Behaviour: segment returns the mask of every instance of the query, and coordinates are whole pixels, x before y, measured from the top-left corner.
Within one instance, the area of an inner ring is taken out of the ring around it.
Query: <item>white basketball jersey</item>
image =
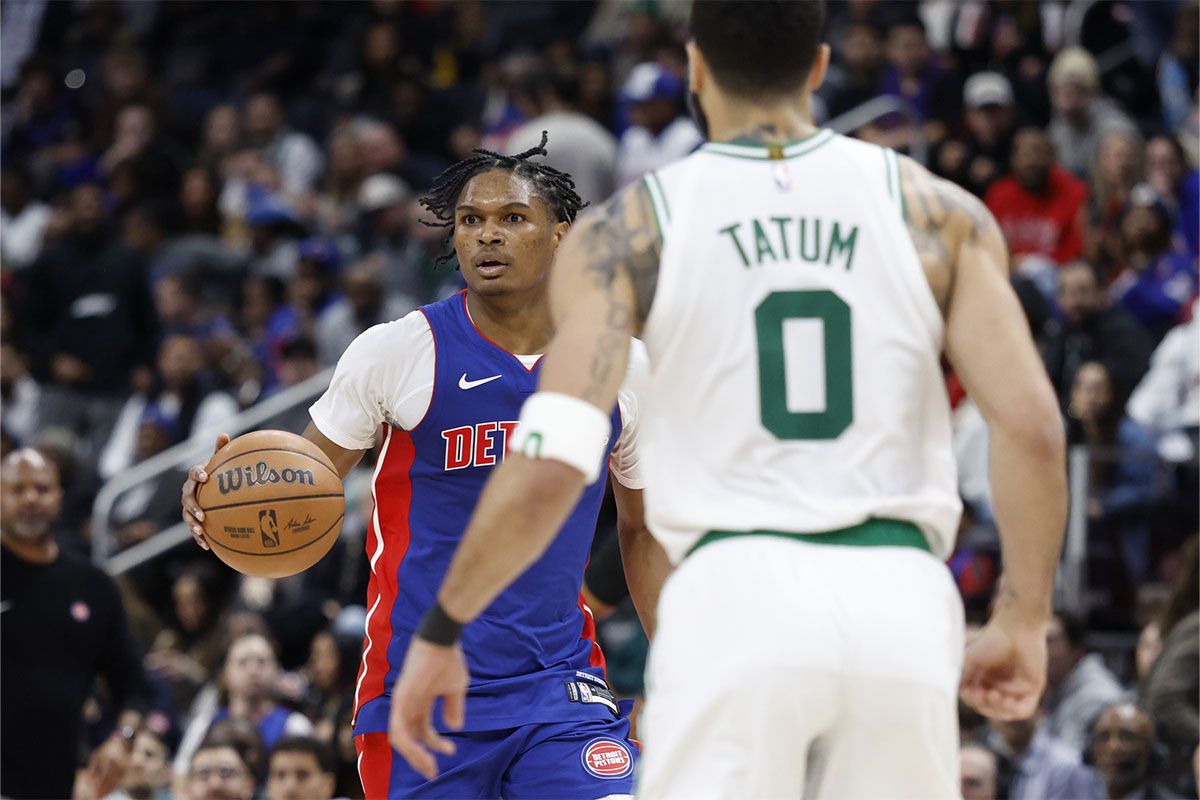
[[[657,287],[643,336],[654,369],[644,425],[647,515],[650,528],[676,563],[708,530],[813,533],[842,529],[875,518],[905,519],[919,526],[939,558],[950,554],[961,509],[951,447],[950,411],[940,363],[944,325],[904,221],[898,163],[894,152],[824,131],[787,146],[713,144],[645,178],[664,240]]]

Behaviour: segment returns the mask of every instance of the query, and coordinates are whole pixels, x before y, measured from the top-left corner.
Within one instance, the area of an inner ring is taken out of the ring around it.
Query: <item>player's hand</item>
[[[204,512],[199,506],[197,499],[197,494],[200,485],[208,481],[209,477],[206,471],[207,463],[195,465],[189,470],[187,480],[183,483],[181,500],[182,510],[182,519],[187,525],[197,544],[204,550],[211,550],[205,538],[203,526]],[[221,434],[217,437],[214,449],[214,454],[231,441],[227,434]]]
[[[447,726],[456,730],[463,726],[465,696],[468,684],[468,674],[462,650],[458,644],[449,647],[433,644],[415,636],[411,641],[401,672],[393,689],[389,725],[390,745],[419,773],[431,781],[438,773],[435,757],[430,750],[449,755],[455,752],[455,743],[438,734],[432,723],[433,705],[438,696],[444,698],[443,717]]]
[[[1047,658],[1045,623],[1014,619],[998,614],[991,619],[965,649],[960,696],[969,705],[987,717],[1000,720],[1018,720],[1030,718],[1036,710],[1046,682]]]

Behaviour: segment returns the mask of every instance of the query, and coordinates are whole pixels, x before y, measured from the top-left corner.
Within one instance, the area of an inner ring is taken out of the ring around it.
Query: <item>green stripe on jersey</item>
[[[751,536],[773,536],[814,544],[852,546],[904,546],[931,552],[930,546],[918,527],[911,522],[884,518],[872,518],[859,525],[827,532],[799,533],[768,530],[740,531],[712,531],[704,535],[690,551],[688,555],[705,545],[722,539]]]

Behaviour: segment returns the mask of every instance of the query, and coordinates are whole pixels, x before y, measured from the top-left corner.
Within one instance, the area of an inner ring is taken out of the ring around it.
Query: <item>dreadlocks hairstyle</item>
[[[448,246],[452,244],[456,205],[463,189],[474,176],[495,169],[503,170],[532,181],[538,193],[547,203],[558,221],[573,223],[579,211],[588,205],[577,195],[574,182],[569,174],[555,169],[546,164],[529,160],[536,155],[547,156],[548,133],[543,130],[541,144],[516,155],[507,156],[483,149],[472,150],[476,155],[464,159],[446,169],[435,180],[429,194],[419,199],[421,205],[432,213],[438,222],[421,221],[427,226],[449,228],[445,241]],[[436,260],[437,264],[445,263],[455,256],[452,248]]]

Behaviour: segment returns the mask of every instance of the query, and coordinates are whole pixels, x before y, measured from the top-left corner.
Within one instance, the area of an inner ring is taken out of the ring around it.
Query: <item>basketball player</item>
[[[959,516],[948,404],[938,362],[943,349],[990,424],[993,492],[1007,573],[992,618],[966,652],[960,693],[975,709],[1003,720],[1032,714],[1045,677],[1045,637],[1054,568],[1065,521],[1064,445],[1056,402],[1008,279],[1008,257],[998,226],[977,199],[892,152],[814,127],[809,101],[827,69],[829,50],[819,43],[824,9],[818,2],[695,2],[688,75],[712,142],[609,201],[566,237],[550,289],[557,331],[505,464],[493,473],[434,604],[412,645],[393,695],[392,742],[409,762],[428,765],[430,707],[435,697],[461,703],[463,660],[453,643],[496,593],[538,557],[602,460],[606,413],[625,368],[631,335],[641,332],[651,361],[651,387],[642,429],[649,527],[678,565],[663,589],[648,669],[639,793],[649,797],[954,797],[958,794],[956,704],[963,658],[962,606],[945,565]]]
[[[323,448],[344,477],[384,428],[372,489],[375,506],[367,548],[371,568],[366,641],[355,696],[355,729],[361,776],[367,797],[527,797],[596,798],[629,794],[637,750],[628,740],[629,722],[608,686],[590,612],[579,597],[604,486],[601,467],[562,528],[557,544],[486,610],[461,645],[471,672],[471,712],[464,720],[462,703],[444,708],[444,720],[460,731],[444,741],[440,777],[394,758],[387,736],[391,687],[422,612],[430,604],[488,474],[504,455],[523,400],[535,391],[542,354],[552,335],[546,283],[555,251],[582,204],[568,176],[530,158],[546,152],[543,145],[511,158],[484,151],[446,170],[424,203],[450,230],[467,290],[361,334],[342,355],[328,391],[313,405],[305,436]],[[636,432],[641,406],[632,386],[648,377],[644,353],[605,416],[605,461],[611,468],[630,583],[639,607],[652,610],[668,562],[643,526]],[[184,516],[201,542],[194,486],[207,478],[199,465],[184,488]]]

